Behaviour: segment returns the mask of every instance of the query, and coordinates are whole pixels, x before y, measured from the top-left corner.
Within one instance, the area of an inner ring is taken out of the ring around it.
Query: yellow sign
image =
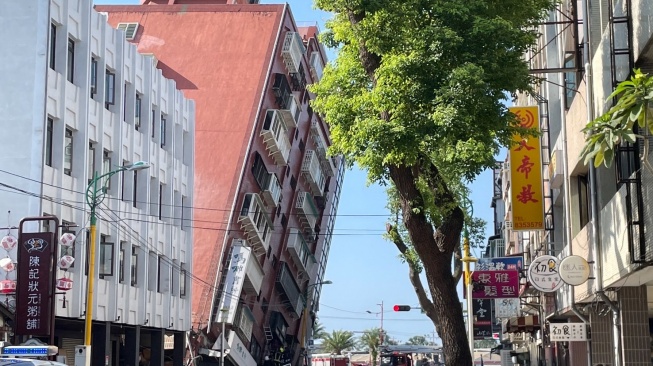
[[[512,138],[515,143],[510,148],[511,197],[513,230],[544,230],[544,218],[542,170],[541,157],[541,146],[539,136],[526,136],[516,135]],[[526,107],[512,107],[508,109],[519,118],[522,127],[540,131],[539,110],[538,106],[530,106]]]

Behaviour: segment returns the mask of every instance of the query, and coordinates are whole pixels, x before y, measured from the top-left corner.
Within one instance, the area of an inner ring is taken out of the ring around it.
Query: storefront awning
[[[504,333],[512,333],[527,332],[531,332],[535,330],[540,329],[540,325],[539,316],[533,315],[529,316],[513,317],[508,319]]]

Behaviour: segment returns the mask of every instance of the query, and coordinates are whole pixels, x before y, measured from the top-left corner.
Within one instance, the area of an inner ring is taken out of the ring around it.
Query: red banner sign
[[[39,233],[20,233],[17,258],[18,262],[17,274],[15,335],[46,336],[51,334],[51,297],[53,293],[53,234],[49,232]]]
[[[513,298],[518,297],[519,291],[519,271],[497,270],[492,271],[474,271],[472,274],[472,293],[473,299],[485,299],[508,298]]]

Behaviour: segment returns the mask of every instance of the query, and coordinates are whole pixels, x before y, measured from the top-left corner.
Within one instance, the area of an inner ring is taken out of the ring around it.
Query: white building
[[[74,345],[83,344],[86,298],[87,240],[90,214],[84,194],[95,170],[102,174],[139,161],[149,162],[151,168],[135,172],[121,172],[110,177],[104,201],[98,207],[96,278],[93,319],[93,348],[92,365],[138,364],[139,352],[154,365],[163,365],[163,358],[174,357],[174,365],[181,365],[184,351],[185,331],[191,328],[190,268],[192,259],[193,152],[195,107],[176,87],[175,82],[163,77],[154,57],[137,53],[136,47],[125,40],[132,30],[115,30],[108,25],[105,16],[93,10],[91,0],[5,0],[0,3],[0,102],[0,125],[5,140],[0,145],[0,227],[16,227],[23,217],[56,215],[64,225],[59,232],[73,231],[78,236],[73,248],[61,253],[75,256],[74,266],[66,272],[59,270],[56,277],[69,277],[74,283],[72,290],[57,298],[55,340],[68,364],[73,364]],[[15,273],[0,271],[0,278],[15,279]],[[164,335],[170,336],[165,348],[175,348],[164,355]],[[11,309],[13,299],[1,301]],[[15,260],[15,248],[8,253]]]

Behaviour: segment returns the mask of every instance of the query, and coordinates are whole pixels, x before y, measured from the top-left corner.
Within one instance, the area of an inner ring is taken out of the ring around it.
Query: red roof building
[[[330,143],[328,129],[319,116],[312,112],[308,102],[315,97],[305,88],[321,76],[327,57],[317,39],[318,27],[297,27],[288,5],[249,5],[249,0],[147,0],[139,6],[97,6],[96,10],[109,13],[109,23],[125,31],[127,38],[137,45],[139,53],[153,53],[164,76],[174,80],[187,98],[194,99],[196,107],[194,222],[193,262],[190,276],[193,280],[193,328],[207,335],[199,348],[209,349],[225,324],[228,330],[225,339],[232,351],[227,355],[228,362],[250,366],[263,361],[264,356],[278,354],[289,361],[296,361],[311,322],[303,323],[313,312],[305,308],[317,302],[326,264],[344,170],[339,159],[326,156],[326,149]],[[245,348],[244,354],[234,352],[234,348]]]

